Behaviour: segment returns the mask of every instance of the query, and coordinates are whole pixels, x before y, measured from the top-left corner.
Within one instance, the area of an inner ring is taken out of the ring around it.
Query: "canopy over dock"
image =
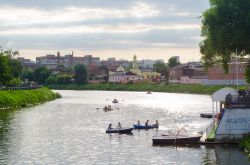
[[[216,113],[220,110],[217,108],[221,108],[217,106],[219,105],[217,104],[220,104],[220,102],[225,102],[226,98],[227,95],[229,94],[234,95],[238,95],[238,91],[232,88],[228,87],[224,88],[223,88],[215,92],[211,95],[212,101],[213,112],[217,112]],[[215,103],[215,108],[216,108],[214,111],[214,105]]]

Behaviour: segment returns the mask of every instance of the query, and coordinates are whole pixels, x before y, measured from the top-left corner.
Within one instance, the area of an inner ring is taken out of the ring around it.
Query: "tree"
[[[250,24],[250,0],[210,0],[210,8],[203,13],[202,18],[202,28],[201,35],[204,39],[200,44],[200,51],[202,55],[202,60],[206,68],[212,65],[221,63],[226,72],[228,72],[228,64],[232,58],[236,56],[243,57],[250,53],[250,38],[249,34]]]
[[[175,57],[171,57],[170,59],[169,57],[168,63],[170,68],[174,67],[180,64],[177,60],[177,58]]]
[[[51,74],[52,73],[51,70],[50,70],[45,67],[42,67],[35,69],[34,74],[34,80],[40,84],[44,84],[46,80]]]
[[[97,70],[102,72],[104,76],[104,80],[106,83],[109,79],[109,71],[107,66],[103,65],[100,65],[102,66],[99,66]]]
[[[82,64],[78,64],[74,66],[74,78],[77,84],[78,83],[87,83],[88,81],[88,71],[86,66]]]
[[[156,72],[161,73],[162,76],[165,76],[166,80],[167,81],[168,81],[169,71],[168,65],[161,61],[157,61],[154,65],[154,68]]]
[[[11,81],[11,77],[10,70],[8,63],[8,57],[6,56],[2,53],[0,53],[0,85],[6,85],[6,84],[10,79]]]
[[[23,68],[22,64],[18,61],[15,59],[9,59],[8,61],[10,69],[11,75],[13,77],[15,77],[18,78],[16,77],[20,78]]]
[[[34,71],[29,69],[26,69],[25,71],[24,69],[21,75],[21,79],[24,81],[26,80],[30,81],[34,81]]]
[[[248,62],[248,64],[245,70],[245,73],[246,81],[249,85],[250,83],[250,62]]]
[[[23,67],[20,62],[19,62],[15,59],[10,58],[13,57],[8,55],[9,54],[0,53],[0,85],[4,85],[11,86],[19,85],[21,83],[20,78]]]

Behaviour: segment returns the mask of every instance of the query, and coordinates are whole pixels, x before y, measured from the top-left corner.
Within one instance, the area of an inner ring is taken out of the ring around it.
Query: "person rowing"
[[[109,130],[113,129],[112,126],[111,122],[108,127],[108,131]]]

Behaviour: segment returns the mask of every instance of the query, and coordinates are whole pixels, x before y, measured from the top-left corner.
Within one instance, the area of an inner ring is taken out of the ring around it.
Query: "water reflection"
[[[63,98],[55,101],[36,106],[16,111],[0,111],[0,164],[193,164],[219,164],[227,161],[226,151],[232,150],[200,147],[192,147],[152,146],[152,136],[158,134],[164,133],[168,130],[176,130],[183,126],[188,131],[201,131],[211,121],[208,119],[201,119],[198,114],[211,110],[210,96],[179,94],[153,93],[152,95],[147,95],[143,92],[114,92],[92,91],[58,91],[62,94]],[[143,123],[147,120],[154,123],[157,118],[160,124],[159,130],[134,130],[132,135],[117,134],[107,135],[105,131],[109,123],[115,124],[121,122],[124,127],[131,126],[139,120]],[[101,109],[107,104],[111,104],[115,110],[109,112],[105,112]],[[119,100],[118,104],[112,104],[114,98]],[[242,153],[240,159],[245,160],[245,155]]]

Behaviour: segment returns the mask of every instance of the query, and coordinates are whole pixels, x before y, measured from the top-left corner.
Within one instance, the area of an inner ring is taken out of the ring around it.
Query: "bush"
[[[46,80],[46,84],[70,84],[73,77],[71,75],[67,75],[63,74],[65,75],[52,75]]]
[[[21,83],[21,82],[20,78],[13,78],[7,82],[6,85],[6,86],[13,87],[19,86]]]
[[[134,81],[130,80],[126,83],[129,84],[133,84],[133,82]]]

